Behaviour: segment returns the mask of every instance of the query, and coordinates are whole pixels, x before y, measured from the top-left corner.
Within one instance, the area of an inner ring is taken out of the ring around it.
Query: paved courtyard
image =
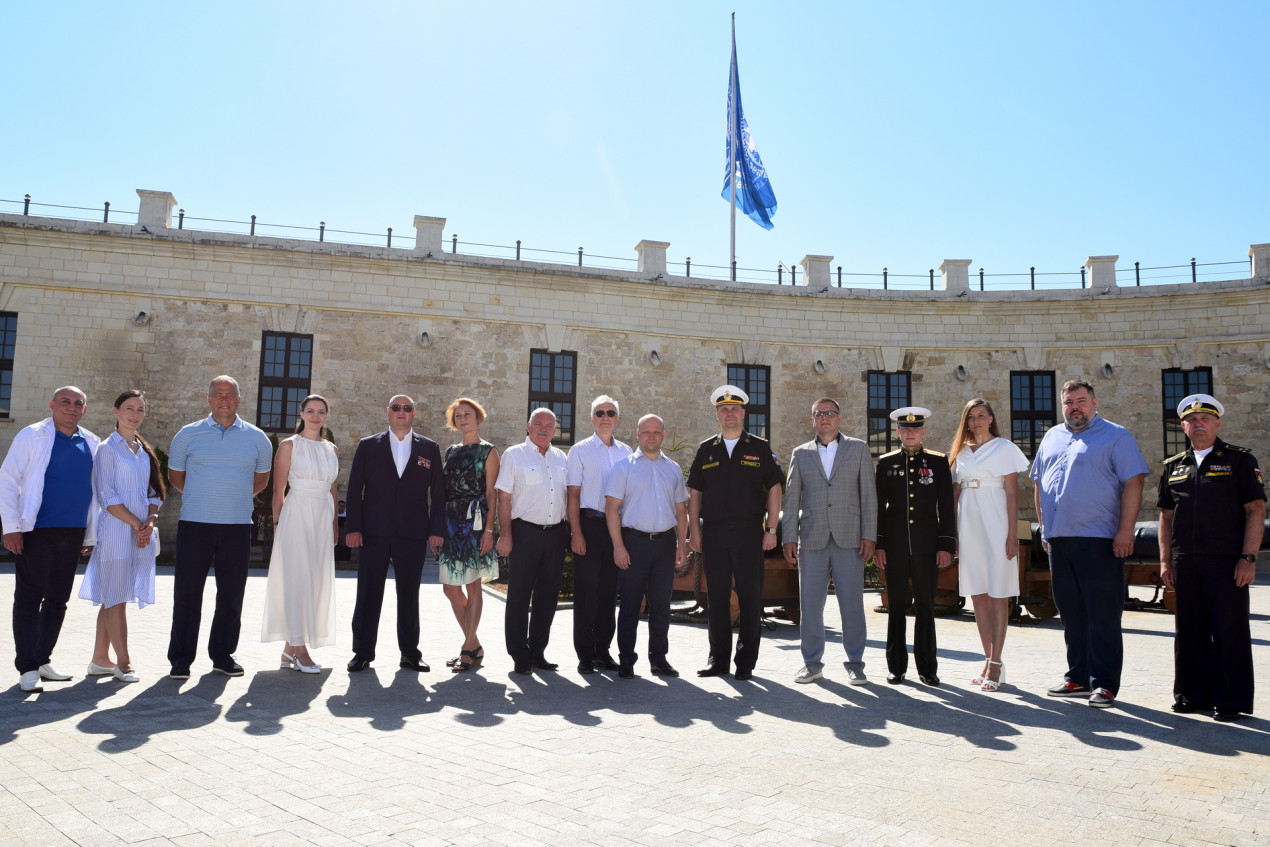
[[[277,669],[278,646],[258,644],[265,571],[252,571],[238,658],[248,671],[242,679],[213,674],[205,656],[185,683],[165,677],[172,582],[170,569],[160,569],[157,606],[128,613],[139,685],[82,676],[91,651],[95,610],[74,598],[54,661],[76,679],[28,696],[18,690],[16,671],[0,694],[0,845],[416,845],[479,844],[726,845],[775,844],[1266,845],[1270,837],[1270,581],[1264,573],[1252,590],[1258,717],[1232,725],[1170,713],[1172,617],[1158,610],[1125,612],[1126,663],[1120,708],[1103,711],[1043,696],[1062,672],[1062,639],[1058,621],[1011,626],[1006,643],[1007,686],[993,695],[969,687],[981,651],[970,615],[938,619],[942,688],[885,685],[884,615],[869,613],[868,686],[846,685],[834,611],[825,615],[834,629],[825,681],[806,686],[792,683],[800,662],[796,628],[784,622],[765,636],[754,681],[694,677],[707,652],[704,626],[672,624],[670,660],[685,674],[680,680],[651,677],[642,658],[635,680],[575,673],[569,609],[557,614],[549,656],[562,672],[517,677],[502,649],[502,603],[488,595],[482,630],[488,664],[476,673],[451,674],[443,663],[459,647],[458,630],[430,566],[423,588],[423,654],[434,670],[424,675],[397,670],[392,602],[387,602],[374,669],[351,675],[345,671],[355,582],[349,572],[338,578],[339,646],[313,651],[328,670],[313,676]],[[12,597],[13,570],[0,564],[0,597]],[[0,655],[13,656],[8,623],[0,634]]]

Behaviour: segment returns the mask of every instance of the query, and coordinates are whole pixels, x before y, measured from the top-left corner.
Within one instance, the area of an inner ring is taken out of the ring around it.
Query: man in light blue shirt
[[[1061,389],[1064,423],[1049,429],[1038,449],[1029,474],[1034,483],[1036,509],[1050,563],[1054,599],[1063,620],[1068,666],[1063,682],[1048,690],[1050,696],[1087,698],[1090,706],[1104,709],[1113,705],[1119,689],[1123,658],[1121,623],[1124,597],[1124,557],[1133,552],[1134,530],[1148,467],[1132,435],[1124,428],[1100,417],[1093,387],[1083,380],[1069,380]]]
[[[642,601],[647,595],[649,626],[648,655],[652,674],[671,676],[680,675],[667,661],[671,598],[675,568],[683,564],[686,552],[688,494],[681,468],[660,451],[666,430],[660,417],[649,414],[639,420],[636,433],[640,449],[612,467],[606,490],[606,520],[614,552],[614,561],[621,574],[621,600],[617,628],[620,678],[634,678],[636,632]]]
[[[188,679],[196,655],[204,588],[210,569],[215,566],[217,597],[207,648],[215,671],[231,676],[243,676],[243,669],[232,657],[237,647],[249,564],[253,498],[268,484],[272,462],[272,444],[261,430],[237,417],[241,397],[237,381],[223,374],[211,382],[207,399],[211,412],[208,417],[183,427],[172,441],[169,459],[169,482],[183,494],[175,564],[173,618],[168,654],[172,679]]]

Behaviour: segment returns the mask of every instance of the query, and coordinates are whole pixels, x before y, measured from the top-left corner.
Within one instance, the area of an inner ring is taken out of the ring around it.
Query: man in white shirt
[[[508,591],[505,612],[506,647],[518,674],[529,674],[532,668],[553,671],[559,666],[546,660],[545,653],[558,600],[568,534],[566,481],[567,461],[565,453],[551,444],[557,428],[556,415],[548,408],[535,409],[529,417],[526,441],[508,448],[502,456],[496,484],[500,533],[496,548],[499,555],[509,557]]]
[[[631,454],[631,448],[613,436],[620,421],[620,408],[617,401],[608,395],[600,395],[591,402],[591,419],[595,434],[570,448],[567,458],[567,490],[574,582],[574,644],[578,659],[578,671],[582,674],[594,673],[596,666],[610,671],[618,668],[609,651],[615,630],[614,613],[619,575],[614,562],[613,545],[605,523],[605,494],[611,469]]]

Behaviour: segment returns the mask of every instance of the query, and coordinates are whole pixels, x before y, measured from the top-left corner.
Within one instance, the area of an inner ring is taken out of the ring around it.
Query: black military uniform
[[[1176,592],[1174,699],[1198,709],[1216,708],[1221,713],[1252,713],[1254,691],[1248,587],[1236,587],[1233,574],[1244,553],[1245,504],[1266,498],[1257,460],[1249,450],[1216,439],[1210,453],[1199,463],[1190,449],[1166,460],[1159,486],[1157,508],[1172,511],[1172,560]]]
[[[899,448],[878,458],[875,471],[878,502],[877,550],[886,552],[886,579],[888,595],[888,627],[886,649],[888,671],[902,677],[907,671],[906,613],[911,599],[915,604],[913,654],[918,673],[924,677],[936,677],[937,671],[934,601],[938,574],[936,552],[954,553],[956,549],[956,525],[951,471],[946,454],[918,447],[914,452]]]
[[[768,441],[745,431],[735,445],[730,457],[721,435],[702,441],[691,466],[686,486],[701,493],[702,553],[707,584],[710,668],[728,668],[732,657],[731,592],[734,582],[739,604],[739,624],[735,660],[738,673],[750,673],[757,662],[761,625],[764,566],[762,545],[768,493],[772,486],[781,484],[784,478]],[[779,515],[769,515],[768,519],[774,527]]]

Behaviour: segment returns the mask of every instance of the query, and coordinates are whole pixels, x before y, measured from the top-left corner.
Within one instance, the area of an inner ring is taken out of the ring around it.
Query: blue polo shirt
[[[1127,429],[1095,415],[1093,421],[1083,430],[1073,433],[1064,423],[1052,427],[1043,438],[1029,473],[1040,494],[1044,540],[1063,537],[1114,538],[1119,528],[1121,499],[1124,483],[1135,476],[1148,473],[1148,466],[1131,433]]]
[[[254,475],[270,471],[272,463],[272,445],[263,431],[237,417],[229,428],[221,427],[210,414],[206,419],[192,423],[182,428],[172,440],[168,469],[186,472],[180,519],[184,521],[220,524],[248,524],[252,523]]]
[[[91,450],[86,440],[78,430],[70,436],[55,430],[55,436],[43,482],[41,505],[34,523],[34,528],[86,528],[88,511],[92,496],[91,478],[93,463]]]

